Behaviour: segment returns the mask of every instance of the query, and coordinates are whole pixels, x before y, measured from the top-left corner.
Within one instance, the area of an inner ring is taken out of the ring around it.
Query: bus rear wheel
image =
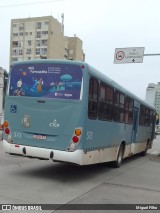
[[[150,141],[148,140],[146,144],[145,150],[139,154],[141,154],[141,156],[146,156],[148,150],[150,146]]]
[[[115,168],[119,168],[121,166],[123,159],[124,150],[124,146],[122,143],[119,148],[119,149],[116,161],[113,162],[113,167]]]

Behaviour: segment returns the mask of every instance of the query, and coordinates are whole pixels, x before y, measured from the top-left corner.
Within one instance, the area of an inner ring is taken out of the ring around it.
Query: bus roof
[[[32,64],[37,63],[45,63],[43,62],[48,63],[50,63],[55,62],[53,63],[57,62],[55,63],[65,64],[63,63],[68,64],[75,64],[75,65],[77,64],[82,65],[87,63],[81,61],[77,61],[62,59],[33,59],[31,60],[17,61],[12,63],[11,66],[17,65],[20,64],[27,64],[34,63]]]

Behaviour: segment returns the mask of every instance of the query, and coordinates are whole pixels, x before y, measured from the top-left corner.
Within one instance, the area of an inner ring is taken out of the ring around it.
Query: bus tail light
[[[75,135],[78,136],[82,135],[81,134],[81,129],[76,129],[75,131]]]
[[[3,126],[5,128],[7,128],[9,125],[8,121],[4,121]]]
[[[10,129],[7,127],[8,128],[4,128],[6,129],[4,130],[7,135],[11,134],[10,133]]]
[[[71,140],[67,150],[70,151],[75,151],[78,145],[82,135],[82,128],[76,128],[74,131],[74,133]]]
[[[11,132],[9,126],[9,122],[8,121],[4,121],[3,126],[4,133],[6,134],[7,140],[9,143],[13,143],[13,142],[12,138],[10,134]]]
[[[78,143],[79,142],[79,138],[76,136],[75,135],[72,139],[72,140],[74,143]]]

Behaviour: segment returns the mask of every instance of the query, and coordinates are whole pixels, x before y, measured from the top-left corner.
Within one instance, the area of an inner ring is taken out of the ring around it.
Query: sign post
[[[132,63],[142,63],[143,61],[144,53],[144,49],[146,48],[142,47],[133,47],[129,48],[117,48],[115,49],[114,62],[115,64]]]

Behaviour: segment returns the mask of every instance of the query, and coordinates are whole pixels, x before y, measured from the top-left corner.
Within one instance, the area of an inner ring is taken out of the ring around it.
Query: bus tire
[[[146,156],[148,150],[150,146],[150,141],[148,140],[146,144],[145,150],[139,154],[141,154],[141,156]]]
[[[113,167],[115,168],[119,168],[121,166],[123,159],[124,150],[124,146],[122,143],[119,148],[119,149],[116,161],[113,162]]]

